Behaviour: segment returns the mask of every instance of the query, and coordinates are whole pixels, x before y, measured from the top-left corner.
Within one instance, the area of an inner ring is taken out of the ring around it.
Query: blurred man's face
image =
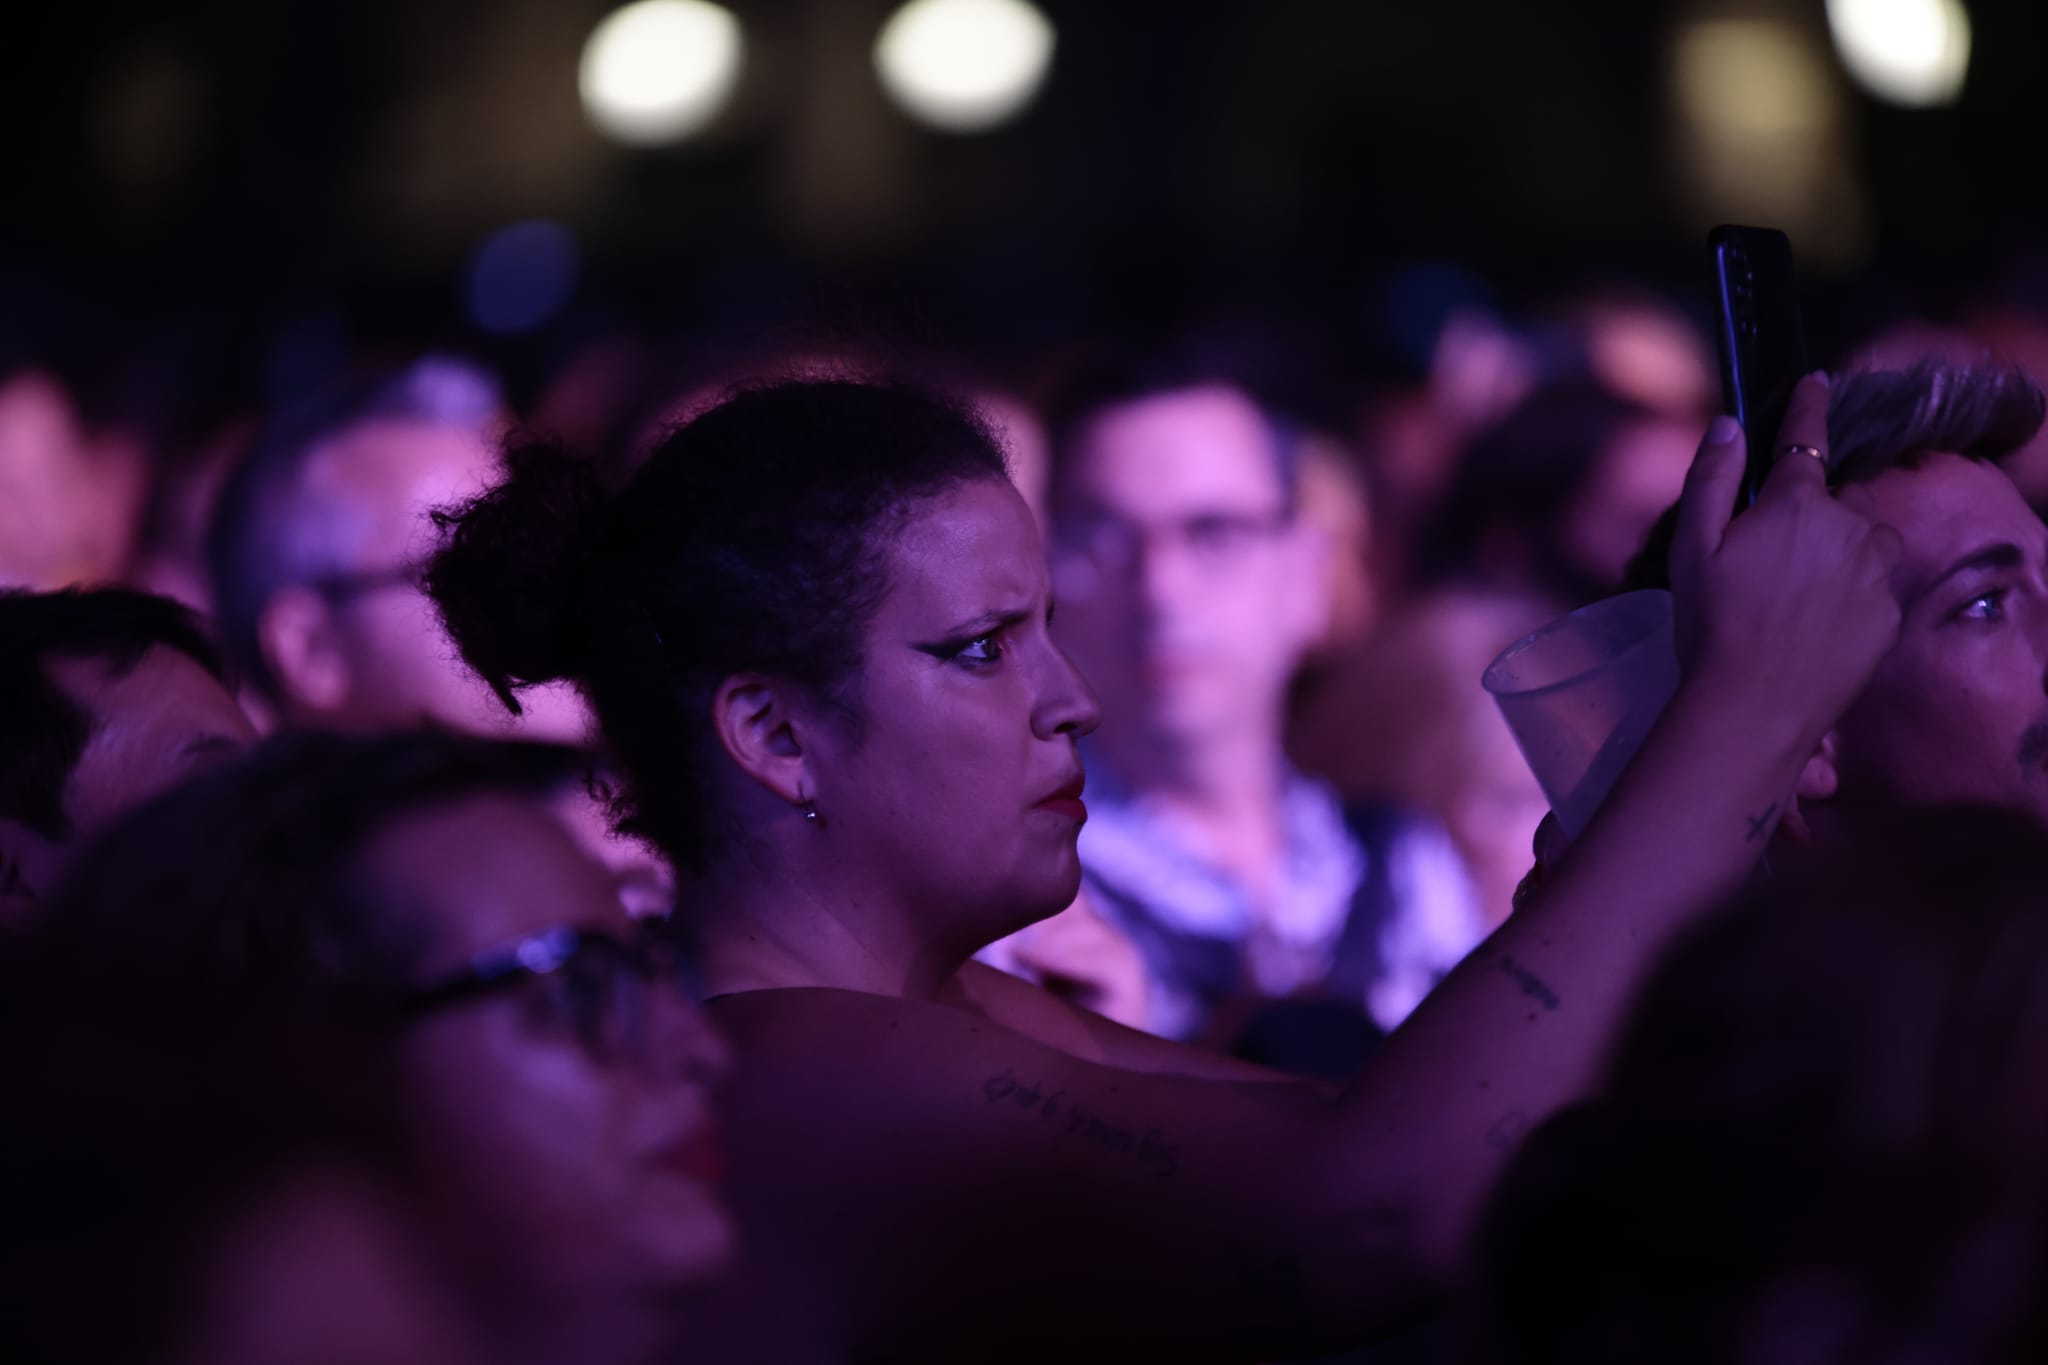
[[[472,733],[516,733],[524,737],[578,742],[585,738],[584,708],[567,685],[531,689],[521,697],[526,713],[515,719],[462,660],[417,579],[439,541],[430,512],[476,497],[501,474],[493,449],[479,432],[463,427],[415,420],[385,420],[358,425],[318,453],[308,474],[309,493],[347,522],[332,539],[351,548],[352,561],[331,598],[333,624],[347,673],[345,698],[335,712],[320,719],[360,728],[404,727],[425,722]]]
[[[101,659],[57,657],[44,662],[48,677],[87,717],[90,735],[62,791],[64,814],[71,829],[59,839],[16,820],[0,818],[0,926],[27,921],[57,881],[74,848],[119,816],[200,769],[231,758],[255,742],[254,728],[224,684],[181,651],[159,645],[148,650],[131,670],[121,675]]]
[[[1871,807],[1973,801],[2026,809],[2048,820],[2048,531],[1999,468],[1945,453],[1933,456],[1919,469],[1895,470],[1841,493],[1842,500],[1900,531],[1905,554],[1896,576],[1903,607],[1901,638],[1836,728],[1842,812]]]
[[[91,719],[92,732],[66,787],[65,804],[75,838],[85,836],[195,772],[233,757],[256,742],[256,731],[225,686],[190,657],[161,644],[149,650],[132,670],[121,676],[98,659],[56,659],[47,666],[50,677]]]
[[[1274,448],[1275,435],[1249,398],[1217,386],[1165,394],[1106,409],[1081,430],[1059,509],[1054,553],[1060,636],[1101,700],[1108,730],[1179,748],[1274,726],[1292,672],[1325,623],[1327,587],[1319,544],[1292,513]]]

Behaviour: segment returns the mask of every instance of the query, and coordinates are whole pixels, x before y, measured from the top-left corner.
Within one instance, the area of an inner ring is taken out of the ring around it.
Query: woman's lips
[[[1034,805],[1036,809],[1047,811],[1079,823],[1087,821],[1087,811],[1082,799],[1086,775],[1077,774]]]
[[[729,1165],[716,1131],[707,1126],[688,1138],[658,1151],[652,1162],[660,1170],[705,1185],[722,1185],[729,1177]]]

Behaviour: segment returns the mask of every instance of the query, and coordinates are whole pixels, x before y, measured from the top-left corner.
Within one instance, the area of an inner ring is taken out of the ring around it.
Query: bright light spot
[[[581,264],[573,234],[557,223],[538,220],[513,224],[489,236],[473,256],[468,273],[466,295],[470,316],[482,331],[503,334],[526,332],[543,325],[562,308],[573,292]]]
[[[585,46],[580,64],[579,89],[588,115],[599,128],[614,139],[636,145],[654,145],[679,140],[697,132],[722,110],[736,87],[744,52],[739,22],[731,12],[706,0],[639,0],[610,14],[595,28]]]
[[[1849,73],[1873,95],[1896,104],[1921,107],[1953,103],[1964,85],[1970,53],[1971,29],[1962,0],[1827,0],[1826,11],[1836,46]]]
[[[873,59],[884,88],[908,114],[932,126],[951,132],[976,132],[999,126],[1023,110],[1037,93],[1050,67],[1056,33],[1048,19],[1026,0],[910,0],[887,21],[877,40]]]
[[[1829,120],[1830,84],[1826,70],[1794,32],[1773,20],[1707,20],[1690,26],[1680,34],[1675,75],[1678,98],[1690,114],[1730,133],[1757,141],[1809,135]]]
[[[1839,263],[1850,261],[1864,248],[1867,217],[1846,149],[1847,127],[1841,78],[1824,44],[1797,24],[1765,18],[1716,18],[1685,23],[1674,30],[1671,91],[1679,117],[1674,122],[1677,162],[1691,207],[1702,228],[1712,222],[1753,222],[1779,227],[1789,232],[1802,259]]]

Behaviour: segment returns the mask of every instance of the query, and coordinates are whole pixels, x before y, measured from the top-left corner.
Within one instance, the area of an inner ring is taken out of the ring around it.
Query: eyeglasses
[[[406,564],[352,572],[344,571],[320,576],[304,581],[303,586],[309,588],[334,602],[342,602],[393,589],[423,591],[424,565]]]
[[[565,926],[551,928],[473,957],[467,968],[445,980],[403,996],[399,1003],[402,1016],[414,1018],[504,991],[538,978],[548,985],[547,1008],[596,1061],[607,1062],[648,1059],[652,992],[665,987],[694,1002],[700,993],[693,959],[684,949],[679,932],[666,922],[652,920],[638,941],[628,942],[604,933]]]
[[[1085,519],[1060,538],[1055,553],[1084,558],[1100,571],[1128,571],[1146,554],[1168,545],[1183,551],[1194,568],[1219,575],[1241,564],[1252,550],[1275,539],[1294,522],[1289,511],[1282,509],[1262,512],[1207,512],[1150,526],[1116,516],[1100,515]]]

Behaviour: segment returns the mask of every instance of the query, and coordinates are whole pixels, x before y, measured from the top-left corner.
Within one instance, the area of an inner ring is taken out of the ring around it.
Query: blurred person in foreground
[[[101,999],[172,1022],[194,1044],[304,1028],[335,1041],[339,1058],[389,1091],[412,1198],[474,1319],[486,1331],[485,1358],[503,1363],[673,1360],[683,1311],[731,1258],[735,1234],[719,1188],[724,1177],[711,1094],[727,1068],[726,1048],[684,994],[676,936],[657,936],[626,915],[603,869],[577,848],[547,801],[577,777],[578,751],[418,732],[362,739],[315,733],[286,736],[141,808],[103,834],[81,857],[23,956],[28,969],[70,996],[88,1020]]]
[[[1290,765],[1282,745],[1288,690],[1306,653],[1323,638],[1329,623],[1328,545],[1299,516],[1300,468],[1294,440],[1240,388],[1194,359],[1165,355],[1108,358],[1073,381],[1055,419],[1051,548],[1061,639],[1101,699],[1105,723],[1089,744],[1092,816],[1080,839],[1089,897],[1140,946],[1150,974],[1151,1031],[1182,1040],[1233,1041],[1248,1002],[1308,995],[1340,1001],[1390,1030],[1480,937],[1466,872],[1439,827],[1390,808],[1345,808],[1334,792]]]
[[[721,1113],[734,1136],[733,1200],[746,1240],[702,1341],[722,1361],[1259,1359],[1358,1342],[1433,1309],[1457,1272],[1472,1212],[1524,1128],[1583,1093],[1638,975],[1672,934],[1746,875],[1804,755],[1897,632],[1881,531],[1827,497],[1813,460],[1779,460],[1757,509],[1730,525],[1743,450],[1720,429],[1702,447],[1682,545],[1707,645],[1621,786],[1543,890],[1449,976],[1341,1091],[1114,1026],[968,960],[975,949],[1068,906],[1081,879],[1079,742],[1100,719],[1094,700],[1051,634],[1052,592],[1038,530],[986,428],[953,402],[904,386],[811,382],[743,390],[670,434],[622,491],[606,491],[584,461],[547,446],[510,451],[508,482],[462,512],[428,579],[468,657],[513,706],[522,686],[571,677],[586,691],[626,777],[631,819],[676,859],[704,947],[706,1001],[739,1056]],[[1821,420],[1809,393],[1787,421],[1801,433]]]
[[[1472,1315],[1473,1361],[1496,1365],[2016,1365],[2048,1356],[2048,1089],[2048,834],[2013,812],[1961,807],[1922,812],[1823,862],[1761,884],[1683,940],[1644,986],[1598,1094],[1537,1130],[1503,1177],[1487,1219]]]
[[[77,845],[125,811],[190,774],[231,757],[255,741],[255,731],[230,690],[220,654],[196,615],[172,600],[121,587],[47,593],[0,592],[0,925],[24,923],[51,889]]]
[[[0,1132],[0,1278],[8,1287],[9,1312],[0,1316],[0,1357],[16,1365],[479,1365],[485,1358],[410,1202],[386,1096],[322,1032],[299,1027],[204,1034],[122,992],[85,997],[64,973],[28,972],[32,960],[9,956],[0,1020],[17,1044],[0,1056],[0,1080],[15,1116]]]
[[[378,371],[278,412],[262,426],[221,494],[208,535],[208,559],[225,648],[281,725],[368,731],[431,724],[462,731],[577,742],[586,728],[582,709],[567,689],[541,690],[527,714],[515,723],[462,663],[417,579],[438,541],[429,513],[481,492],[499,471],[494,443],[507,420],[493,379],[473,365],[430,356],[402,368]]]

